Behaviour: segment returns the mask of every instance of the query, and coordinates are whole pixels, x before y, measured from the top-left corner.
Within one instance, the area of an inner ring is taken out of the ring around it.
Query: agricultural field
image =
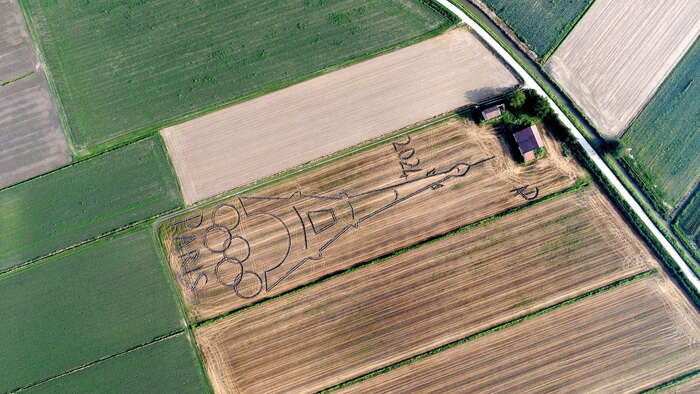
[[[681,212],[677,219],[681,228],[688,238],[698,246],[700,246],[700,192],[696,192],[692,198]]]
[[[443,35],[243,103],[164,129],[162,133],[178,175],[186,203],[190,204],[337,151],[466,105],[475,103],[510,90],[518,84],[518,80],[473,34],[463,29],[453,29]]]
[[[622,157],[650,193],[659,200],[668,211],[672,211],[694,187],[700,179],[700,134],[697,123],[700,119],[700,90],[697,85],[700,81],[700,43],[696,42],[665,81],[649,103],[624,134],[622,140],[624,144],[631,151]]]
[[[160,139],[156,136],[63,168],[48,174],[0,191],[0,221],[2,228],[0,235],[0,273],[29,261],[95,237],[105,233],[178,207],[182,205],[177,182]]]
[[[168,339],[156,342],[54,380],[30,388],[25,392],[33,394],[47,393],[54,394],[88,392],[111,393],[144,393],[148,392],[171,393],[204,393],[208,391],[208,385],[203,371],[195,354],[192,345],[185,334],[179,334]]]
[[[691,0],[670,0],[661,2],[629,0],[597,0],[570,33],[544,67],[583,111],[602,135],[606,137],[618,137],[642,109],[700,34],[700,2]]]
[[[29,34],[26,29],[21,11],[15,0],[0,0],[0,189],[66,165],[71,162],[71,154],[61,127],[55,106],[50,95],[45,75],[38,64]]]
[[[35,71],[36,57],[34,51],[31,37],[27,31],[21,11],[16,0],[0,0],[0,88],[12,81],[30,72]],[[3,88],[0,92],[5,93]]]
[[[484,4],[509,26],[513,29],[517,36],[533,50],[539,58],[546,57],[560,43],[589,6],[594,0],[540,0],[536,1],[528,0],[465,0],[479,3]]]
[[[695,376],[695,378],[672,388],[668,390],[668,394],[691,394],[700,392],[700,377]]]
[[[175,296],[170,287],[167,275],[156,251],[156,245],[149,228],[141,228],[128,233],[99,240],[39,261],[29,267],[0,276],[0,333],[0,363],[3,367],[0,393],[37,383],[108,356],[116,354],[182,328],[184,324]]]
[[[576,183],[579,173],[572,161],[561,156],[556,143],[548,137],[544,138],[550,155],[528,166],[523,166],[514,161],[502,134],[492,127],[480,127],[467,120],[454,116],[447,120],[379,144],[364,151],[285,179],[281,182],[193,209],[165,220],[161,225],[161,236],[165,243],[170,264],[195,321],[206,319],[310,282],[323,276],[375,258],[565,189]]]
[[[458,387],[477,392],[638,392],[699,368],[700,364],[700,324],[697,313],[671,283],[655,275],[560,308],[518,324],[451,348],[432,356],[347,387],[343,392],[449,392]]]
[[[283,87],[342,63],[382,51],[452,25],[453,21],[422,0],[364,0],[360,2],[352,0],[296,0],[281,2],[272,0],[206,1],[166,0],[114,0],[60,3],[50,0],[20,0],[43,53],[65,117],[65,127],[78,153],[90,153],[90,148],[138,130],[155,127],[212,109],[217,106]]]
[[[263,392],[315,392],[421,353],[647,270],[657,263],[643,244],[626,226],[611,204],[595,189],[589,188],[525,209],[492,222],[425,245],[388,259],[339,276],[292,294],[197,328],[195,333],[216,392],[258,393]]]

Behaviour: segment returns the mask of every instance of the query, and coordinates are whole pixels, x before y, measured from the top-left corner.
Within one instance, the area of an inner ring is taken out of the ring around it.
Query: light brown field
[[[453,29],[445,34],[373,59],[360,63],[163,130],[162,134],[172,158],[182,189],[185,201],[189,204],[332,153],[468,104],[475,103],[513,88],[518,82],[514,76],[473,34],[463,29]]]
[[[656,263],[643,245],[627,228],[610,204],[597,190],[591,188],[535,206],[466,232],[417,248],[406,253],[335,278],[301,291],[197,329],[196,336],[203,353],[207,369],[217,392],[315,392],[513,319],[650,268]]]
[[[378,257],[418,242],[526,203],[526,199],[513,189],[527,186],[524,195],[528,198],[540,198],[572,185],[579,174],[575,164],[560,155],[557,144],[547,136],[545,140],[550,153],[531,166],[522,166],[513,161],[499,134],[491,127],[482,128],[457,117],[436,125],[307,172],[287,178],[281,183],[215,203],[168,220],[161,228],[172,269],[193,317],[198,320],[206,319],[310,282],[329,274]],[[406,170],[420,170],[402,174],[401,156]]]
[[[671,388],[668,391],[669,394],[695,394],[700,393],[700,377],[696,377],[692,379],[692,380]]]
[[[612,393],[638,392],[700,367],[700,324],[697,313],[675,287],[658,274],[550,312],[512,327],[482,337],[360,383],[346,387],[346,392],[384,393],[389,392],[472,392],[511,393],[515,392]]]
[[[600,132],[606,136],[617,137],[639,112],[700,33],[700,0],[668,0],[662,1],[640,0],[597,0],[564,41],[546,65],[547,70],[583,110]]]

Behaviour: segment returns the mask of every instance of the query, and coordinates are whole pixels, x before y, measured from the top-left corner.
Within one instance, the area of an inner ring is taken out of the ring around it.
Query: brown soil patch
[[[162,133],[179,178],[186,203],[190,204],[304,163],[466,105],[475,103],[504,92],[518,84],[517,79],[472,33],[464,29],[454,29],[442,35],[396,51],[310,80],[166,129]]]
[[[493,128],[483,128],[457,118],[446,121],[333,163],[289,178],[280,183],[248,194],[219,201],[169,220],[162,227],[171,267],[183,292],[185,300],[196,320],[203,320],[313,281],[329,274],[381,256],[528,202],[513,189],[528,186],[524,194],[529,198],[542,197],[572,185],[578,175],[575,165],[560,156],[553,141],[547,138],[550,154],[529,167],[516,164],[501,143],[502,139]],[[402,163],[405,170],[420,170],[403,174]]]
[[[471,230],[421,247],[385,261],[360,269],[198,329],[196,333],[211,378],[218,392],[314,392],[478,332],[650,268],[656,264],[648,251],[624,224],[608,201],[594,188],[544,203]]]
[[[673,285],[660,276],[656,275],[550,312],[512,327],[480,338],[347,388],[347,392],[395,393],[400,392],[450,392],[459,391],[482,392],[580,392],[617,393],[638,392],[700,367],[700,324],[697,314]]]

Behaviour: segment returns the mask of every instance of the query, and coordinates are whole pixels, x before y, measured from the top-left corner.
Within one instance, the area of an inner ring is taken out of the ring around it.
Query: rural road
[[[475,21],[448,0],[435,0],[459,18],[463,23],[467,25],[503,59],[511,66],[524,82],[524,87],[533,89],[540,95],[546,98],[552,108],[565,126],[569,128],[575,139],[583,148],[587,156],[598,168],[602,174],[629,205],[632,210],[658,241],[663,248],[679,267],[687,279],[697,291],[700,291],[700,281],[684,260],[651,220],[639,204],[627,190],[590,144],[557,105],[542,88],[504,48]]]

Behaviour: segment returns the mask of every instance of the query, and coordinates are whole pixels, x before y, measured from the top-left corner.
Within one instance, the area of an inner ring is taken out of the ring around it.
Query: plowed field
[[[553,200],[505,217],[494,222],[418,248],[396,257],[337,277],[294,294],[199,328],[196,332],[210,376],[218,392],[308,392],[320,390],[513,319],[643,271],[654,265],[653,259],[643,245],[626,227],[610,204],[593,188]]]
[[[576,392],[619,393],[638,392],[700,367],[700,324],[697,314],[673,285],[656,275],[550,312],[528,321],[447,350],[436,355],[348,387],[347,392],[383,393],[388,392],[452,392],[456,390],[475,392]]]

